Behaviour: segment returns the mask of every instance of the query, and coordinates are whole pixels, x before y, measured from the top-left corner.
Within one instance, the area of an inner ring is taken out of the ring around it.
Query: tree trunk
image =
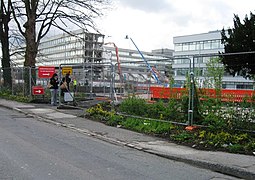
[[[2,60],[3,78],[4,82],[3,86],[7,88],[8,89],[12,89],[12,80],[10,62],[10,58],[9,41],[9,25],[8,27],[10,20],[10,14],[9,10],[8,12],[4,11],[9,8],[5,8],[5,5],[3,1],[1,1],[0,18],[0,38],[2,46]],[[9,4],[8,5],[9,7]]]
[[[38,46],[36,40],[35,20],[35,17],[30,17],[27,22],[24,26],[26,30],[25,31],[25,36],[27,47],[26,45],[25,58],[24,64],[25,72],[24,80],[26,87],[26,89],[27,95],[32,86],[36,84],[36,72],[35,68],[37,52],[38,50]],[[30,67],[31,69],[31,74],[30,71]],[[31,85],[30,83],[31,81]]]
[[[3,75],[3,79],[4,81],[3,86],[9,89],[12,89],[12,79],[11,72],[10,61],[9,44],[8,37],[8,33],[5,33],[3,34],[2,35],[1,41],[2,45],[2,63]]]

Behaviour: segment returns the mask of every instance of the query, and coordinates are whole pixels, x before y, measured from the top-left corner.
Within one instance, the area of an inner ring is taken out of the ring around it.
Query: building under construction
[[[55,66],[57,70],[59,67],[72,66],[73,71],[72,76],[76,78],[81,85],[85,85],[93,82],[93,86],[99,86],[103,80],[110,82],[114,73],[115,82],[118,83],[125,81],[126,82],[136,82],[137,84],[141,83],[150,82],[156,84],[158,83],[153,77],[150,70],[137,50],[119,48],[114,43],[110,44],[104,42],[104,35],[96,33],[92,33],[82,30],[78,30],[67,33],[60,34],[43,39],[40,44],[38,54],[36,60],[36,66]],[[173,51],[166,51],[169,49],[161,49],[150,52],[141,51],[143,55],[161,79],[160,81],[163,82],[162,77],[164,78],[166,71],[166,66],[172,63],[168,60]],[[24,54],[17,53],[12,60],[14,66],[22,67],[24,62]],[[111,70],[112,66],[114,66],[114,70]]]

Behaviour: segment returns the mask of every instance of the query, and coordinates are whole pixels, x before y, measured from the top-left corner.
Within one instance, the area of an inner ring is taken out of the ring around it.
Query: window
[[[211,41],[204,41],[204,49],[211,49]]]
[[[182,44],[175,44],[175,51],[182,51]]]
[[[205,64],[209,62],[210,58],[211,57],[203,57],[203,63],[205,63]]]
[[[237,84],[236,87],[238,89],[253,89],[253,85],[245,84]]]
[[[220,46],[220,40],[212,40],[211,45],[211,49],[218,49]]]
[[[177,77],[178,75],[180,76],[184,76],[189,73],[187,72],[190,70],[186,69],[176,69]]]
[[[189,44],[188,43],[184,43],[183,46],[183,51],[188,51],[189,49]]]
[[[196,45],[196,50],[200,51],[201,50],[203,49],[203,42],[197,42]]]
[[[196,43],[194,42],[192,43],[190,43],[189,48],[189,50],[196,50]]]
[[[194,63],[197,64],[202,64],[203,62],[204,57],[196,57],[198,58],[194,58]]]

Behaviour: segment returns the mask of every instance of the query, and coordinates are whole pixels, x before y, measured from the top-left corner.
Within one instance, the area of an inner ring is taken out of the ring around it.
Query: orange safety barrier
[[[157,86],[153,87],[153,86],[151,87],[150,88],[151,98],[154,99],[164,99],[173,98],[180,99],[183,95],[188,94],[187,90],[184,88],[175,88],[159,87],[155,87]]]
[[[227,102],[241,102],[245,100],[248,102],[255,101],[255,91],[253,90],[238,90],[222,89],[220,93],[220,97],[222,101]],[[187,96],[189,91],[185,88],[175,88],[159,87],[153,86],[151,87],[150,88],[151,98],[154,99],[165,99],[172,98],[179,99],[185,95]],[[215,98],[217,97],[215,89],[208,89],[202,88],[204,89],[199,89],[197,90],[199,97],[201,100],[205,100],[208,98]]]

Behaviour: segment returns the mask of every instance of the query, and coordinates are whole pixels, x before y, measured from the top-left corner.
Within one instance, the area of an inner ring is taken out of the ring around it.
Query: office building
[[[177,58],[173,63],[173,67],[175,75],[174,77],[175,81],[175,86],[180,87],[184,86],[186,80],[186,76],[189,71],[189,66],[190,61],[182,57],[189,57],[193,62],[193,56],[195,56],[194,60],[195,70],[194,74],[198,76],[196,77],[198,86],[200,87],[204,87],[205,75],[207,69],[206,65],[210,58],[216,58],[215,54],[219,52],[224,52],[224,47],[221,43],[221,31],[211,31],[207,33],[196,34],[181,36],[177,36],[173,38],[174,46],[174,57]],[[222,88],[227,89],[253,89],[253,80],[246,79],[240,76],[236,76],[234,77],[225,72],[222,82]],[[211,54],[211,56],[203,56]]]

